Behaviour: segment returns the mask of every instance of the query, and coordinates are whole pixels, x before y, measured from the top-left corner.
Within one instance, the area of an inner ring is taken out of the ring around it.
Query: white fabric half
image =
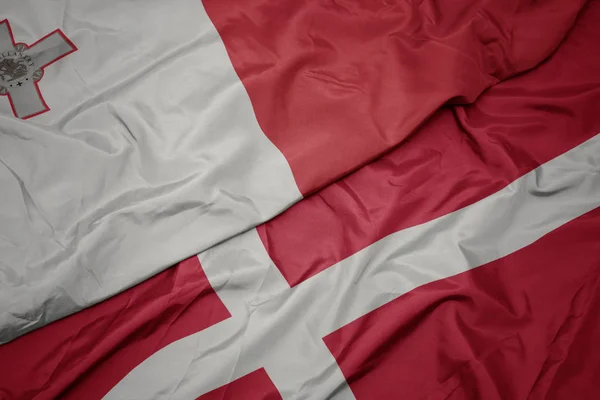
[[[261,131],[246,92],[232,66],[222,42],[199,0],[151,0],[143,2],[82,0],[42,2],[21,0],[2,3],[2,16],[9,20],[16,42],[31,44],[59,27],[79,50],[46,67],[38,88],[51,110],[25,122],[14,116],[4,95],[0,99],[0,343],[6,342],[30,330],[98,302],[140,282],[177,262],[273,217],[301,197],[286,159]]]

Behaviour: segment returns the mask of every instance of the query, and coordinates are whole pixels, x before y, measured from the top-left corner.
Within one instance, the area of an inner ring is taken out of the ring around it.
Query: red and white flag
[[[494,83],[538,65],[558,47],[582,8],[585,1],[473,0],[440,4],[436,1],[291,1],[187,0],[131,2],[82,0],[75,2],[61,0],[52,2],[9,1],[2,5],[0,28],[0,185],[2,189],[0,220],[0,344],[98,302],[147,279],[170,266],[272,218],[298,200],[349,173],[406,140],[444,102],[471,102]]]
[[[231,171],[239,156],[249,162],[232,181],[271,190],[278,184],[281,201],[257,218],[226,220],[259,198],[225,191],[218,176],[205,175],[183,186],[192,190],[197,182],[238,202],[216,211],[207,205],[188,226],[213,218],[227,225],[219,234],[206,230],[183,241],[204,246],[280,211],[288,204],[324,185],[328,185],[267,222],[213,246],[111,298],[0,346],[0,398],[12,399],[424,399],[598,399],[600,353],[593,351],[600,322],[600,119],[599,1],[590,1],[579,13],[572,31],[563,37],[581,6],[570,2],[463,2],[441,7],[435,2],[251,2],[205,0],[204,6],[219,35],[179,42],[169,55],[146,61],[159,71],[169,71],[178,60],[215,43],[232,62],[232,79],[219,88],[223,76],[189,78],[186,87],[201,79],[214,95],[190,115],[174,96],[201,96],[180,86],[157,104],[149,93],[136,99],[127,93],[154,76],[151,67],[122,81],[123,88],[110,87],[84,106],[68,111],[73,124],[90,113],[133,113],[113,123],[129,126],[131,137],[141,134],[128,157],[139,157],[138,173],[147,171],[142,149],[155,139],[161,154],[179,154],[163,139],[172,123],[183,130],[174,133],[197,162]],[[111,257],[126,243],[117,238],[86,258],[77,276],[68,268],[56,272],[72,286],[59,286],[46,301],[26,279],[51,277],[34,270],[11,275],[3,268],[2,299],[23,299],[32,314],[21,314],[16,301],[3,305],[11,319],[2,322],[6,340],[49,320],[31,322],[38,311],[52,320],[101,299],[85,291],[84,302],[64,303],[90,279],[108,295],[163,268],[152,257],[173,243],[150,241],[155,220],[170,221],[169,210],[156,211],[162,196],[147,198],[145,193],[136,194],[151,202],[148,219],[140,218],[135,207],[147,207],[141,200],[121,210],[146,236],[134,239],[146,244],[132,266],[95,264],[92,255]],[[180,123],[191,118],[222,118],[222,124],[238,124],[241,115],[224,115],[235,91],[239,89],[265,147],[264,156],[242,150],[227,158],[227,148],[246,141],[218,128],[212,141],[203,135],[194,148]],[[118,36],[115,26],[92,24],[87,16],[62,10],[59,16],[77,21],[82,37],[93,31]],[[560,44],[555,53],[536,69],[494,85],[471,105],[449,105],[433,111],[449,99],[472,100],[489,85],[534,65]],[[192,7],[184,12],[164,3],[162,29],[186,24],[169,15],[193,18]],[[267,183],[267,174],[280,174],[267,157],[280,158],[291,180]],[[398,147],[342,179],[330,182],[399,143]],[[65,143],[96,137],[89,132],[61,138]],[[475,65],[497,80],[477,82]],[[116,24],[127,19],[127,13],[106,9]],[[169,233],[179,240],[190,231],[172,226]],[[141,60],[150,47],[128,49]],[[101,15],[104,5],[87,8],[88,13]],[[203,65],[181,64],[180,74]],[[205,150],[219,159],[202,159]],[[176,157],[152,162],[178,162]],[[13,117],[14,126],[26,126]]]

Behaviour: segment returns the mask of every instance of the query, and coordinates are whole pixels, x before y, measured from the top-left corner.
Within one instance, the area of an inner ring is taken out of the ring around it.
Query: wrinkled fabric
[[[190,399],[209,392],[263,368],[283,398],[314,399],[362,399],[396,397],[420,398],[434,392],[432,385],[435,381],[446,387],[449,373],[496,350],[501,354],[493,355],[510,365],[521,359],[528,374],[541,369],[547,349],[564,321],[585,311],[585,299],[580,300],[577,291],[593,292],[598,275],[598,258],[593,256],[600,248],[598,240],[580,240],[596,236],[599,231],[597,210],[600,206],[600,134],[511,183],[500,191],[458,211],[390,235],[292,288],[280,275],[253,230],[198,255],[201,266],[232,317],[163,347],[137,366],[113,387],[104,399],[143,398]],[[546,235],[558,234],[563,242],[562,228],[572,222],[579,228],[570,234],[575,249],[566,244],[563,257],[581,248],[588,256],[571,257],[578,270],[570,273],[555,253],[553,261],[540,264],[529,253],[550,253],[555,246],[543,246]],[[404,344],[423,357],[413,368],[416,376],[394,381],[390,377],[410,359],[402,357]],[[456,324],[443,310],[450,305],[434,307],[448,298],[458,303],[475,303],[459,313]],[[353,388],[354,380],[373,378],[388,384],[367,382],[361,396]],[[418,315],[415,335],[404,339],[402,332],[409,330],[414,313]],[[517,344],[508,343],[508,349],[497,349],[505,338],[515,337]],[[491,361],[486,365],[493,373],[505,364]],[[388,359],[379,353],[391,348],[400,349]],[[436,340],[436,324],[441,324],[445,334]],[[591,212],[591,225],[586,217],[580,227],[577,218]],[[418,311],[433,307],[442,317]],[[463,381],[482,381],[471,373]],[[529,383],[522,375],[518,392]],[[520,268],[517,261],[524,257],[528,268]],[[427,345],[433,347],[426,360]],[[505,373],[498,376],[512,382]],[[377,394],[387,389],[387,396]]]
[[[407,143],[318,194],[298,203],[273,221],[223,243],[164,272],[104,302],[0,347],[0,360],[20,360],[0,364],[0,393],[9,398],[64,399],[101,398],[112,390],[114,398],[261,399],[294,398],[449,398],[453,399],[504,398],[596,398],[600,392],[597,376],[599,357],[591,351],[598,314],[598,238],[600,227],[598,171],[600,76],[600,57],[595,50],[599,34],[600,2],[594,1],[586,8],[572,33],[548,61],[533,71],[499,84],[470,106],[456,106],[437,112]],[[268,369],[261,361],[275,360]]]
[[[534,70],[490,88],[474,105],[445,107],[435,114],[408,140],[396,149],[358,171],[305,199],[277,217],[258,227],[263,243],[291,286],[297,284],[395,231],[419,224],[457,210],[492,194],[520,176],[585,141],[600,131],[600,119],[597,114],[600,97],[600,52],[596,52],[594,42],[600,35],[593,22],[597,7],[594,3],[577,22],[577,28],[550,59]]]
[[[99,3],[94,1],[29,3],[17,1],[2,4],[2,14],[10,24],[16,41],[30,42],[59,27],[79,49],[46,68],[38,86],[51,110],[25,121],[14,117],[5,98],[0,99],[0,306],[0,343],[113,295],[226,238],[266,220],[301,197],[285,158],[260,131],[244,88],[231,65],[221,41],[201,5],[197,0],[179,0],[172,4],[156,1],[141,3],[116,1]]]
[[[446,101],[470,102],[492,84],[537,65],[558,46],[584,4],[584,0],[539,2],[528,0],[497,1],[427,2],[247,2],[178,0],[174,2],[67,1],[35,3],[14,0],[3,5],[2,47],[32,53],[19,68],[28,68],[30,61],[39,71],[27,70],[36,86],[24,80],[26,89],[5,86],[7,100],[0,105],[0,184],[2,188],[0,219],[0,343],[102,300],[148,278],[179,261],[273,217],[299,199],[355,169],[406,139],[424,120]],[[43,46],[50,47],[44,59],[37,57]],[[3,68],[17,68],[5,59]]]
[[[420,124],[445,102],[471,102],[492,84],[535,66],[554,51],[572,25],[585,1],[477,0],[441,1],[431,0],[323,0],[300,2],[294,0],[245,2],[243,7],[238,0],[204,0],[205,7],[221,36],[233,63],[250,96],[259,122],[265,133],[282,152],[289,162],[299,187],[305,195],[352,171],[406,139]]]
[[[592,255],[600,252],[600,242],[592,238],[600,233],[600,207],[591,212],[553,231],[528,247],[472,271],[427,284],[332,333],[324,339],[338,362],[357,400],[397,398],[464,399],[594,399],[600,394],[600,386],[597,381],[599,355],[572,354],[570,347],[586,337],[598,311],[597,293],[600,288],[600,260]],[[589,380],[557,376],[555,371],[569,369],[566,362],[570,358],[579,366],[573,370],[584,374]]]

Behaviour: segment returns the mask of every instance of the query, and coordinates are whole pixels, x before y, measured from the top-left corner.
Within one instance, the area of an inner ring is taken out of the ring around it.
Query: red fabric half
[[[0,399],[6,400],[27,399],[100,399],[129,372],[141,362],[170,343],[206,328],[229,317],[229,313],[212,288],[201,267],[197,257],[193,257],[136,286],[96,305],[34,331],[0,347]]]
[[[230,383],[205,394],[197,398],[197,400],[236,400],[240,399],[247,400],[281,400],[282,398],[277,389],[272,382],[265,370],[261,368]]]
[[[600,73],[600,52],[597,47],[600,36],[600,2],[594,1],[588,5],[565,42],[549,61],[528,73],[501,83],[487,91],[474,105],[443,110],[437,113],[415,135],[394,151],[299,203],[279,216],[258,228],[261,238],[274,262],[292,287],[391,233],[438,217],[485,198],[541,164],[567,151],[600,132]]]
[[[600,398],[600,351],[599,347],[600,325],[600,287],[597,287],[593,292],[589,293],[590,300],[587,308],[588,312],[582,314],[565,325],[564,332],[568,334],[560,338],[555,355],[547,360],[544,366],[544,374],[540,378],[530,396],[531,400],[555,400],[570,399],[593,400]]]
[[[350,172],[406,139],[411,132],[447,100],[472,102],[485,89],[500,80],[534,66],[548,56],[560,43],[585,1],[581,0],[502,0],[411,1],[401,0],[324,0],[308,1],[286,0],[274,1],[203,0],[204,6],[224,42],[234,67],[247,90],[261,128],[287,159],[302,193],[307,194]]]
[[[385,399],[534,399],[559,398],[557,393],[578,393],[579,397],[566,394],[565,399],[600,399],[600,353],[592,348],[584,354],[581,347],[590,343],[600,312],[600,208],[591,212],[555,230],[533,244],[506,257],[470,271],[422,286],[364,316],[326,337],[325,342],[335,357],[358,400]],[[581,377],[573,377],[580,371],[585,371]]]

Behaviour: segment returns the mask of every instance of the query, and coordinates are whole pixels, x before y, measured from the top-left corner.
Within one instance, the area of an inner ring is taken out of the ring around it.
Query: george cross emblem
[[[61,30],[55,30],[29,46],[23,43],[16,43],[8,20],[2,20],[0,24],[0,95],[7,96],[15,116],[22,119],[27,119],[43,113],[50,109],[42,97],[38,84],[44,73],[44,68],[77,50],[76,46],[71,42]]]

